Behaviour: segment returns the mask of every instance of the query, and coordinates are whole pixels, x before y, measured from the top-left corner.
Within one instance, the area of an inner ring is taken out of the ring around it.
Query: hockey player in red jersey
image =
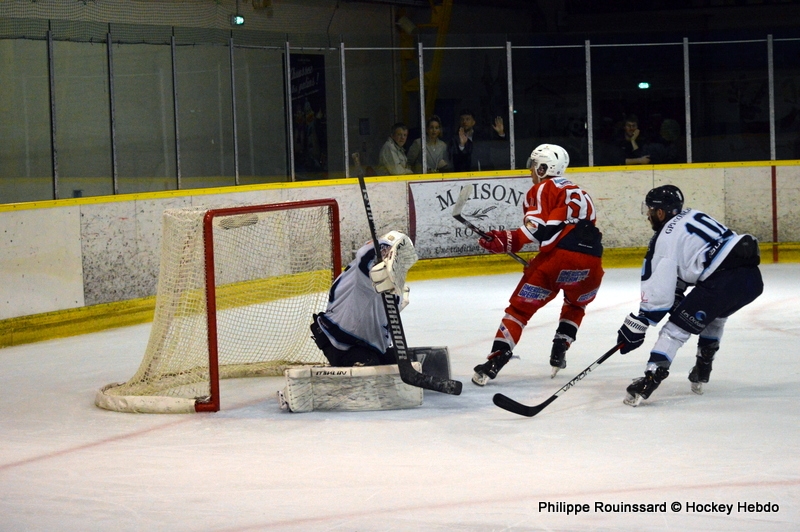
[[[736,233],[707,214],[697,210],[683,207],[684,197],[679,188],[673,185],[665,185],[652,189],[646,196],[643,209],[654,232],[644,259],[641,278],[641,300],[638,313],[627,316],[618,332],[617,344],[623,344],[620,352],[624,354],[641,346],[648,328],[670,315],[651,351],[644,375],[627,387],[624,403],[633,406],[648,398],[664,379],[668,377],[671,364],[679,348],[694,334],[698,335],[696,363],[688,376],[693,393],[703,394],[703,384],[708,383],[713,361],[718,350],[725,323],[728,317],[757,298],[763,292],[763,282],[758,266],[760,259],[757,240],[751,235]],[[684,297],[687,286],[695,287]]]
[[[525,197],[523,225],[512,231],[490,231],[491,239],[481,237],[479,244],[492,253],[517,252],[527,243],[537,241],[540,245],[539,253],[530,261],[511,297],[496,334],[488,360],[474,368],[473,383],[482,386],[495,377],[502,367],[510,360],[524,328],[534,313],[563,291],[563,304],[550,355],[551,377],[566,366],[565,353],[575,340],[587,305],[595,299],[603,276],[601,233],[596,227],[596,212],[591,196],[564,176],[569,160],[567,152],[559,145],[543,144],[534,149],[531,155],[531,177],[534,184]]]

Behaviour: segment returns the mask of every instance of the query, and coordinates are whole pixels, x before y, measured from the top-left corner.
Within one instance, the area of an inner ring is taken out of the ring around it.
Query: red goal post
[[[116,411],[161,413],[218,411],[220,407],[220,379],[249,376],[282,375],[285,369],[300,365],[321,365],[326,361],[310,337],[309,327],[314,313],[324,310],[330,285],[341,270],[339,218],[338,205],[333,198],[263,205],[238,206],[222,208],[200,207],[165,210],[163,217],[161,256],[155,314],[147,348],[139,370],[128,382],[109,384],[97,392],[95,401],[98,407]]]

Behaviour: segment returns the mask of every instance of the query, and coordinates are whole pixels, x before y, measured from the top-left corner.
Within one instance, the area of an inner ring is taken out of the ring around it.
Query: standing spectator
[[[494,253],[517,252],[528,242],[539,241],[541,251],[530,261],[511,297],[495,336],[488,360],[474,368],[473,382],[481,387],[494,378],[500,370],[512,357],[512,352],[521,337],[524,328],[535,312],[552,300],[563,290],[564,300],[550,355],[551,377],[566,366],[565,353],[575,340],[587,306],[595,299],[603,276],[601,232],[596,228],[596,212],[591,198],[584,190],[563,176],[570,161],[567,152],[560,146],[544,144],[534,149],[531,155],[531,175],[534,186],[525,194],[523,225],[512,231],[495,230],[490,232],[491,239],[481,238],[478,245]]]
[[[393,125],[391,135],[381,149],[379,156],[379,165],[377,171],[377,175],[394,175],[409,174],[413,173],[408,162],[407,156],[404,150],[404,146],[408,137],[408,128],[404,123],[398,122]]]
[[[490,170],[495,168],[490,156],[489,141],[495,139],[506,139],[503,120],[501,116],[496,117],[492,126],[494,133],[487,134],[475,129],[476,122],[472,111],[464,109],[460,114],[460,126],[456,135],[451,141],[449,148],[449,155],[455,172]]]
[[[440,118],[435,114],[426,122],[426,143],[425,150],[426,164],[428,171],[437,172],[445,172],[452,168],[448,160],[447,145],[440,138],[442,130]],[[422,173],[422,154],[421,139],[415,139],[408,152],[408,159],[415,173]]]
[[[694,209],[683,209],[684,195],[675,185],[665,185],[650,190],[645,199],[647,218],[655,232],[650,241],[644,260],[641,281],[641,299],[638,314],[630,313],[619,330],[617,344],[623,344],[620,353],[624,354],[642,346],[649,325],[655,325],[669,313],[669,320],[660,330],[658,339],[651,351],[644,375],[628,386],[624,403],[635,407],[648,398],[668,376],[670,366],[679,348],[694,334],[698,335],[696,363],[688,376],[693,393],[703,394],[703,384],[708,382],[714,358],[719,348],[725,323],[728,317],[757,298],[763,292],[763,282],[758,266],[760,259],[757,240],[749,234],[739,235],[705,213]],[[684,290],[692,284],[693,288],[684,298]]]
[[[650,164],[650,154],[644,154],[642,149],[644,140],[641,136],[637,115],[629,115],[626,120],[623,126],[623,136],[618,145],[621,151],[621,163],[627,165],[646,164]]]

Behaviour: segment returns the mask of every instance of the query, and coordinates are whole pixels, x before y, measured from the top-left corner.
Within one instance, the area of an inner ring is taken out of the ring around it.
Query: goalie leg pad
[[[451,379],[451,368],[450,364],[449,351],[446,346],[436,347],[424,346],[426,347],[416,347],[408,348],[408,353],[411,360],[415,360],[421,364],[421,371],[425,374],[444,379]]]
[[[422,404],[423,396],[422,388],[411,386],[403,382],[399,374],[398,366],[395,364],[369,367],[310,367],[289,369],[285,372],[286,386],[279,395],[279,403],[282,407],[281,398],[290,412],[307,412],[316,410],[364,411],[412,408]],[[414,362],[415,369],[420,370],[420,363]]]

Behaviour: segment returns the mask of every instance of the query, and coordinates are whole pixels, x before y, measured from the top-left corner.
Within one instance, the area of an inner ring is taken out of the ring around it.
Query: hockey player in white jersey
[[[355,258],[336,279],[329,290],[328,304],[325,312],[315,315],[310,327],[315,341],[332,366],[345,367],[393,364],[397,362],[392,351],[387,351],[391,344],[385,310],[380,292],[393,291],[401,311],[409,302],[409,287],[405,284],[406,272],[418,259],[411,239],[399,231],[391,231],[379,239],[383,260],[376,265],[373,241],[369,241],[357,251]]]
[[[643,265],[641,279],[641,300],[638,314],[631,313],[618,331],[618,344],[622,344],[621,353],[626,353],[642,345],[648,327],[656,324],[669,313],[669,320],[661,329],[646,366],[645,375],[628,386],[625,403],[634,407],[647,399],[669,374],[669,368],[679,348],[694,334],[698,335],[696,363],[689,375],[692,392],[703,394],[703,384],[708,382],[713,360],[719,348],[725,323],[728,317],[757,298],[763,292],[763,282],[758,266],[760,259],[757,240],[749,234],[737,234],[707,214],[691,208],[683,209],[684,196],[674,185],[665,185],[653,189],[647,194],[643,208],[655,233],[650,241]],[[683,297],[687,286],[694,287]]]

